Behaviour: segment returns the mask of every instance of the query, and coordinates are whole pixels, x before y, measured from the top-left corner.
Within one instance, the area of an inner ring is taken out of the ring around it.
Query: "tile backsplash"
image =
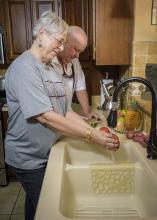
[[[150,41],[151,42],[147,41],[136,41],[138,42],[133,42],[133,46],[132,63],[132,76],[138,76],[146,78],[145,77],[145,68],[147,63],[156,63],[157,65],[157,41],[154,42]]]

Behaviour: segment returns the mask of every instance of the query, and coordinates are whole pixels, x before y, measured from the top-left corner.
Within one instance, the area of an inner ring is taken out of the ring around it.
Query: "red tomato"
[[[113,139],[118,141],[119,143],[119,139],[117,135],[116,134],[112,134],[112,137]]]
[[[108,134],[110,134],[110,131],[108,127],[102,127],[101,126],[100,131],[104,132]]]

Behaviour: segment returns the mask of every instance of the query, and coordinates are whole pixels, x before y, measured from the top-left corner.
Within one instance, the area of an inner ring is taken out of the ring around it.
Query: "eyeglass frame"
[[[65,41],[63,38],[63,40],[59,40],[58,38],[54,36],[56,34],[60,32],[51,33],[50,31],[49,31],[45,29],[45,32],[49,35],[53,37],[58,43],[58,46],[64,45]]]
[[[60,46],[64,45],[65,41],[66,40],[60,40],[57,38],[52,34],[53,38],[57,41],[59,46]]]

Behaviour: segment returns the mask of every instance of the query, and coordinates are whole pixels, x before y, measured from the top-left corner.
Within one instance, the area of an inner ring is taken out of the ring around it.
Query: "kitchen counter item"
[[[111,79],[102,79],[101,81],[100,79],[101,91],[101,96],[100,105],[103,110],[108,110],[108,106],[112,98],[113,91],[114,89],[113,80]]]
[[[134,111],[132,110],[125,109],[117,111],[117,126],[113,129],[117,132],[121,133],[125,133],[129,131],[138,132],[143,130],[143,114],[142,112],[138,110]]]

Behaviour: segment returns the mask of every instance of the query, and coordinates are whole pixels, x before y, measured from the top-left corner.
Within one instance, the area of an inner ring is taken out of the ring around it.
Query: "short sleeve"
[[[13,69],[14,74],[13,74],[12,78],[14,87],[13,89],[18,102],[22,110],[25,119],[35,116],[48,111],[53,110],[52,107],[50,100],[45,90],[44,85],[40,71],[37,70],[37,68],[30,66],[27,65],[22,68],[23,69],[19,68],[15,70]],[[17,72],[15,74],[14,70],[15,71]]]
[[[86,85],[85,78],[82,68],[78,59],[77,58],[73,60],[73,64],[75,75],[75,91],[85,90],[86,89]]]

